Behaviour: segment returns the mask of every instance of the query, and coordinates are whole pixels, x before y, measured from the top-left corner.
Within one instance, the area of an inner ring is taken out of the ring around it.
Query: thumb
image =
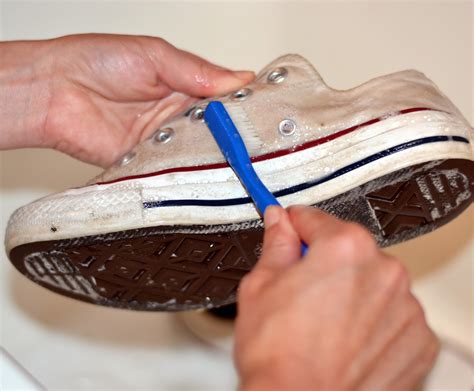
[[[178,49],[172,45],[161,39],[158,41],[159,49],[154,57],[158,70],[160,78],[173,90],[197,97],[207,97],[223,95],[236,90],[252,81],[255,77],[254,72],[248,71],[232,71],[213,64],[200,57],[186,51]]]
[[[280,271],[285,269],[298,261],[300,257],[301,247],[300,239],[292,226],[287,213],[283,208],[276,206],[271,206],[266,209],[264,217],[265,229],[262,252],[262,255],[255,268]]]

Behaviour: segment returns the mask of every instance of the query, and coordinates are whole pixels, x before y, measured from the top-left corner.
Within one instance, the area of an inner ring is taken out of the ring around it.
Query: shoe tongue
[[[322,90],[329,89],[311,63],[301,56],[294,54],[287,54],[276,59],[270,63],[259,72],[255,81],[248,86],[255,93],[248,102],[232,101],[226,103],[226,107],[246,145],[248,152],[253,156],[263,154],[277,148],[291,148],[295,142],[299,142],[304,140],[296,140],[297,136],[281,138],[277,131],[280,120],[295,115],[298,110],[307,105],[306,101]]]
[[[258,73],[257,77],[257,81],[269,81],[278,84],[278,79],[272,78],[275,74],[279,69],[285,69],[292,76],[288,81],[293,86],[296,84],[314,84],[314,88],[320,86],[326,88],[327,87],[320,75],[309,61],[297,54],[288,54],[280,57],[271,62]]]

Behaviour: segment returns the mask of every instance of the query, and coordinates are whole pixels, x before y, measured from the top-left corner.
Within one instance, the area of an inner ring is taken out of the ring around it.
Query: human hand
[[[178,49],[162,39],[153,37],[95,34],[67,36],[47,41],[6,42],[0,45],[0,88],[1,118],[4,125],[0,142],[0,147],[7,148],[30,147],[47,147],[57,149],[81,160],[107,167],[137,143],[148,136],[165,121],[191,104],[199,97],[222,95],[239,88],[253,80],[253,72],[232,72],[208,62],[190,53]]]
[[[409,278],[401,263],[380,251],[368,231],[356,224],[341,221],[314,208],[297,206],[290,208],[288,212],[278,207],[270,207],[265,215],[265,233],[262,256],[254,269],[242,280],[239,291],[235,338],[235,358],[243,390],[408,390],[413,388],[431,368],[438,351],[437,339],[426,323],[422,308],[410,291]],[[301,238],[310,246],[307,255],[301,260],[299,255]]]

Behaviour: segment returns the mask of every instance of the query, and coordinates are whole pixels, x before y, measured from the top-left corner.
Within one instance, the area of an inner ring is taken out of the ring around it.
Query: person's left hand
[[[222,95],[237,89],[253,80],[253,71],[233,72],[210,63],[190,53],[178,49],[162,39],[152,37],[93,34],[68,36],[48,41],[5,43],[0,46],[1,53],[4,57],[3,66],[10,74],[15,88],[9,88],[8,80],[0,80],[5,88],[1,102],[5,104],[3,111],[10,115],[6,129],[15,134],[3,135],[2,146],[8,148],[32,146],[51,147],[84,161],[103,166],[109,166],[137,143],[148,136],[165,121],[191,104],[196,98]],[[29,75],[24,82],[24,89],[19,88],[16,76]],[[15,119],[15,111],[24,105],[26,112],[17,113]],[[28,99],[28,105],[19,104],[18,99]],[[29,123],[23,121],[27,115]]]

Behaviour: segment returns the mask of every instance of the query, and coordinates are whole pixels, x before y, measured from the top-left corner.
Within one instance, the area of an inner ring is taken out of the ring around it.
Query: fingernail
[[[255,78],[255,73],[252,71],[237,71],[233,73],[237,78],[244,81],[249,82]]]
[[[277,206],[270,206],[265,210],[264,219],[264,223],[266,228],[269,228],[274,225],[278,223],[281,217],[281,212],[280,210],[281,208]]]

